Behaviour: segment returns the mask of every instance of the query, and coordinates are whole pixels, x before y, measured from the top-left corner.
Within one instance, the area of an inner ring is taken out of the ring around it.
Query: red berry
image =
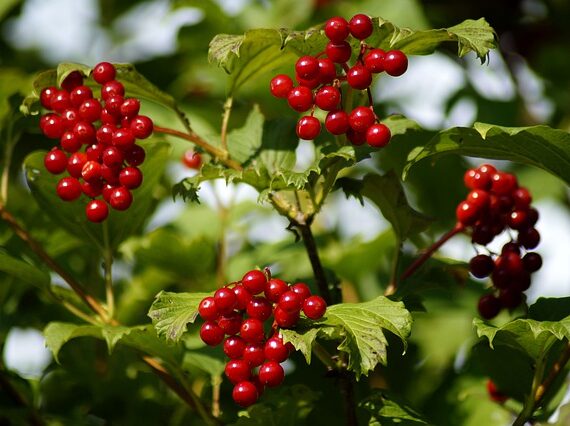
[[[471,191],[468,195],[466,199],[469,203],[473,205],[473,207],[479,211],[486,209],[489,205],[490,201],[490,196],[488,192],[480,189],[476,189]]]
[[[299,312],[303,305],[303,301],[301,298],[301,296],[291,290],[289,290],[281,295],[279,299],[278,306],[285,311],[290,313]]]
[[[102,157],[103,164],[109,167],[116,167],[122,165],[124,158],[123,154],[119,148],[113,146],[109,146],[103,150]]]
[[[391,138],[391,133],[389,129],[386,125],[380,123],[378,124],[374,124],[367,129],[366,136],[366,141],[369,146],[379,148],[385,147],[389,142]]]
[[[112,141],[112,136],[115,131],[116,131],[116,127],[112,124],[102,124],[96,132],[96,136],[97,142],[98,142],[103,145],[111,145]]]
[[[324,314],[326,310],[327,305],[324,299],[318,295],[314,295],[309,297],[304,301],[303,306],[303,313],[309,318],[313,320],[317,320],[321,318]]]
[[[107,112],[115,117],[115,121],[122,117],[121,116],[120,108],[124,101],[124,97],[121,95],[109,95],[105,101],[105,109]]]
[[[334,135],[338,135],[346,133],[350,127],[349,122],[349,117],[347,113],[343,111],[337,111],[335,112],[329,112],[325,120],[325,127],[330,133]]]
[[[74,89],[82,85],[83,83],[83,78],[82,74],[78,71],[72,71],[72,72],[68,74],[61,84],[62,89],[67,90],[65,91],[70,92]]]
[[[44,158],[44,166],[50,173],[54,174],[58,174],[62,173],[66,170],[68,161],[66,154],[61,150],[57,148],[53,148],[51,151],[47,152]]]
[[[528,209],[532,201],[532,197],[528,189],[523,187],[520,187],[513,191],[512,195],[515,205],[517,209],[525,210]]]
[[[289,290],[289,287],[285,281],[273,278],[267,282],[264,292],[265,297],[271,302],[277,303],[279,299],[282,294]]]
[[[96,132],[94,127],[91,123],[84,121],[78,121],[73,128],[73,133],[76,138],[83,144],[91,144],[96,142]]]
[[[245,380],[248,380],[251,376],[251,368],[248,362],[244,360],[234,359],[229,361],[226,365],[225,370],[225,375],[231,382],[235,384]]]
[[[241,310],[245,310],[249,302],[253,296],[243,285],[239,284],[233,288],[234,293],[236,296],[236,309]]]
[[[100,200],[91,200],[86,207],[86,216],[88,220],[95,223],[99,223],[105,220],[108,216],[109,211],[107,205],[104,201]]]
[[[133,98],[128,98],[123,101],[120,107],[120,114],[124,117],[132,119],[139,113],[140,107],[140,100]]]
[[[360,40],[363,40],[367,38],[372,34],[373,30],[373,25],[372,21],[369,16],[362,14],[358,14],[353,16],[349,22],[349,29],[352,36]]]
[[[226,356],[227,356],[231,359],[238,359],[242,357],[246,344],[241,337],[237,336],[230,336],[224,341],[223,350]]]
[[[474,257],[470,260],[469,267],[470,272],[477,278],[483,278],[489,276],[495,267],[495,264],[491,256],[481,254]]]
[[[202,319],[206,321],[213,321],[217,319],[219,315],[214,297],[205,297],[200,303],[198,308],[198,312]]]
[[[236,306],[237,298],[233,290],[227,287],[223,287],[215,291],[214,298],[218,312],[223,315],[228,314],[233,311]]]
[[[102,109],[101,105],[98,100],[94,99],[86,99],[80,106],[78,110],[79,116],[84,120],[90,122],[94,122],[100,119],[100,114],[101,116]]]
[[[505,395],[499,391],[494,382],[490,379],[487,382],[487,390],[489,395],[492,400],[496,402],[501,403],[505,402],[508,398],[509,397]]]
[[[349,129],[346,134],[346,135],[348,139],[353,145],[358,146],[362,145],[366,142],[366,138],[367,132],[365,131],[360,132],[356,131],[351,128],[349,128]]]
[[[95,81],[100,84],[104,84],[115,79],[116,73],[116,69],[111,63],[107,62],[99,62],[93,69],[92,76]]]
[[[62,117],[56,114],[46,114],[41,118],[40,123],[40,128],[43,134],[47,137],[51,139],[59,139],[63,134],[65,130],[65,123]]]
[[[498,315],[501,309],[501,304],[498,298],[492,294],[488,294],[481,297],[478,302],[478,310],[481,316],[485,319],[491,319]]]
[[[298,321],[300,316],[299,311],[292,312],[288,312],[277,305],[275,308],[273,313],[275,321],[279,327],[284,328],[290,328],[296,325]]]
[[[79,116],[78,112],[74,109],[68,109],[64,111],[63,111],[61,115],[62,118],[64,122],[64,124],[67,130],[68,129],[73,128],[73,127],[77,122],[79,120]]]
[[[125,151],[125,160],[129,165],[134,166],[139,166],[144,162],[145,158],[145,153],[144,149],[140,146],[136,144],[129,149]]]
[[[81,195],[82,191],[81,186],[79,182],[76,178],[72,177],[66,177],[59,180],[57,186],[56,191],[59,197],[64,201],[72,201],[76,199]]]
[[[249,317],[258,319],[261,321],[265,321],[271,316],[272,312],[272,304],[264,297],[252,297],[247,306],[246,311]]]
[[[251,295],[256,295],[262,292],[265,288],[267,282],[267,278],[263,272],[258,270],[251,270],[244,275],[241,280],[242,284],[248,291]]]
[[[110,124],[114,126],[119,124],[120,122],[120,117],[117,115],[110,114],[112,113],[106,109],[108,108],[103,108],[100,119],[103,124]]]
[[[509,309],[513,309],[517,307],[522,303],[523,299],[523,292],[516,288],[506,288],[501,290],[499,294],[499,299],[502,307]]]
[[[60,113],[67,109],[71,107],[70,99],[70,95],[67,91],[63,90],[58,90],[50,97],[50,102],[51,108],[55,111]]]
[[[249,318],[244,320],[241,326],[240,335],[246,342],[251,343],[258,343],[264,340],[264,335],[263,322],[258,319],[253,318]]]
[[[101,165],[99,162],[90,160],[91,161],[86,161],[82,168],[81,175],[84,180],[88,182],[93,182],[99,180],[101,177]]]
[[[464,225],[473,225],[479,218],[479,211],[474,205],[467,201],[463,201],[456,207],[456,217],[459,222]]]
[[[353,109],[349,116],[349,122],[350,126],[354,131],[359,132],[366,132],[370,126],[374,125],[375,117],[374,112],[368,107],[360,106]]]
[[[270,85],[270,91],[272,95],[278,98],[287,98],[288,94],[293,88],[294,84],[291,78],[284,74],[280,74],[272,78]]]
[[[315,104],[321,109],[325,111],[336,111],[340,102],[341,98],[340,91],[336,88],[332,86],[322,86],[317,92],[315,96]]]
[[[325,24],[324,30],[326,35],[328,39],[334,42],[341,42],[345,40],[348,36],[350,31],[348,22],[344,18],[340,17],[334,17],[327,20]]]
[[[51,104],[51,98],[53,95],[58,89],[54,86],[50,86],[42,90],[40,94],[40,102],[44,108],[50,110],[52,109]]]
[[[103,84],[101,88],[101,98],[105,101],[112,96],[118,95],[120,96],[124,96],[124,87],[119,81],[115,80],[111,80]]]
[[[247,407],[253,404],[257,401],[259,395],[256,386],[252,382],[248,381],[243,381],[234,386],[232,393],[232,397],[235,402],[242,407]]]
[[[308,87],[302,86],[298,86],[290,91],[287,98],[289,106],[296,111],[303,112],[309,110],[313,105],[313,92]]]
[[[288,358],[289,354],[289,350],[283,342],[282,337],[274,336],[266,341],[264,348],[264,355],[266,359],[270,361],[274,361],[279,363],[283,362]]]
[[[476,244],[485,245],[489,244],[493,239],[495,235],[494,235],[490,226],[484,223],[478,223],[473,226],[472,237],[472,242]]]
[[[336,77],[336,70],[334,62],[327,58],[321,58],[318,60],[319,64],[319,80],[321,84],[328,84],[332,82]]]
[[[352,52],[351,46],[347,41],[343,41],[336,43],[331,41],[326,45],[325,52],[329,59],[336,63],[346,63],[350,59]]]
[[[299,282],[291,286],[291,290],[299,295],[303,301],[312,295],[309,287],[304,283]]]
[[[297,75],[295,77],[300,86],[302,86],[306,87],[310,89],[314,89],[320,85],[321,84],[319,75],[311,79],[305,79]]]
[[[86,154],[79,152],[73,154],[68,158],[67,170],[70,175],[75,178],[80,178],[84,164],[87,162]]]
[[[509,173],[503,172],[495,172],[491,178],[492,182],[492,186],[491,188],[493,192],[499,195],[510,195],[517,187],[517,180],[515,176]]]
[[[90,88],[82,85],[75,88],[71,91],[69,96],[70,102],[72,107],[79,108],[86,100],[94,98],[92,92]]]
[[[407,69],[408,65],[408,60],[405,54],[398,50],[393,50],[385,53],[383,62],[384,68],[387,73],[392,76],[399,76],[405,73]]]
[[[355,89],[359,90],[363,90],[367,89],[370,85],[372,81],[372,75],[368,69],[364,66],[358,63],[348,70],[347,75],[347,81],[349,85]]]
[[[464,183],[467,188],[473,189],[477,189],[486,190],[490,189],[491,181],[491,176],[487,174],[484,174],[474,169],[468,169],[464,175]]]
[[[521,230],[528,227],[529,224],[527,212],[524,210],[515,210],[510,213],[507,219],[507,223],[510,228],[517,230]]]
[[[96,180],[98,181],[89,182],[85,181],[81,183],[82,192],[87,196],[90,198],[95,198],[101,195],[102,194],[103,184],[102,180]]]
[[[299,138],[306,140],[313,140],[319,135],[321,128],[320,121],[316,117],[312,116],[305,116],[300,118],[297,124],[296,129],[296,133]]]
[[[269,387],[277,387],[283,382],[284,378],[284,371],[282,367],[278,362],[273,361],[269,361],[260,366],[259,373],[259,378],[262,383]]]
[[[258,343],[254,344],[250,344],[245,347],[243,355],[243,358],[252,368],[260,366],[265,360],[264,349],[262,345]]]
[[[200,329],[200,336],[203,342],[210,346],[215,346],[219,345],[222,341],[224,337],[224,332],[215,322],[207,321],[203,323]]]
[[[114,189],[111,193],[109,199],[109,203],[112,208],[119,211],[123,211],[128,209],[132,203],[133,200],[131,192],[123,186],[119,186]]]
[[[113,133],[112,140],[112,144],[122,150],[126,150],[134,145],[135,141],[135,137],[133,133],[130,129],[126,128],[119,128]]]
[[[540,240],[540,234],[536,229],[531,227],[526,229],[520,230],[518,236],[518,242],[522,245],[527,249],[533,249],[539,244]]]
[[[220,316],[217,321],[218,324],[222,329],[226,335],[235,335],[239,333],[242,321],[243,318],[241,314],[234,311],[230,312],[230,313]]]
[[[318,77],[319,70],[319,66],[318,59],[314,57],[310,56],[301,56],[297,61],[295,67],[296,74],[300,77],[304,79],[313,79]]]
[[[379,73],[384,71],[384,62],[385,51],[381,49],[374,49],[364,56],[364,64],[367,69],[372,73]]]
[[[541,268],[542,264],[542,258],[538,253],[532,252],[528,252],[523,256],[522,260],[525,270],[529,272],[535,272],[539,270]]]
[[[126,167],[121,170],[119,176],[119,180],[120,184],[128,189],[135,189],[139,187],[142,183],[143,177],[142,173],[139,168],[133,167]]]

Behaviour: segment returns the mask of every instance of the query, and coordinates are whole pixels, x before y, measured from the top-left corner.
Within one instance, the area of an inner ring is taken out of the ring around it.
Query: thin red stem
[[[454,236],[459,233],[463,232],[465,228],[464,224],[458,223],[449,231],[445,234],[437,241],[429,247],[427,251],[426,251],[410,265],[408,267],[401,276],[399,281],[401,282],[408,278],[421,266],[446,242]]]

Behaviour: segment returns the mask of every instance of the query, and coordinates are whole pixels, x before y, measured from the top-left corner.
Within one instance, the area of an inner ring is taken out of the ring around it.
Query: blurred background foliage
[[[64,61],[93,65],[101,60],[132,62],[143,75],[180,102],[198,134],[217,135],[226,94],[226,73],[207,62],[208,42],[218,33],[240,34],[255,27],[307,29],[337,14],[348,18],[359,11],[415,29],[450,27],[466,19],[485,17],[498,33],[500,47],[483,67],[474,57],[457,58],[454,45],[443,46],[435,56],[411,58],[409,72],[403,78],[380,80],[374,88],[380,114],[403,113],[424,128],[396,137],[388,149],[353,168],[347,176],[357,177],[369,170],[402,170],[408,151],[426,142],[437,130],[454,126],[470,126],[475,120],[508,126],[544,124],[570,131],[570,87],[568,49],[570,45],[570,3],[565,0],[518,0],[463,2],[447,0],[345,0],[179,0],[175,1],[101,0],[1,0],[0,5],[0,116],[9,120],[9,102],[30,91],[34,73]],[[202,186],[200,204],[186,204],[170,197],[171,185],[194,172],[185,169],[179,160],[188,143],[169,139],[172,147],[166,168],[153,171],[161,182],[153,190],[154,205],[143,226],[122,244],[114,267],[120,321],[130,325],[149,323],[146,313],[158,291],[206,291],[215,288],[221,275],[231,282],[253,267],[271,265],[274,274],[289,281],[304,280],[312,285],[311,270],[303,247],[286,228],[286,221],[258,202],[255,190],[242,186],[226,186],[222,181]],[[198,424],[196,418],[148,372],[131,350],[120,347],[109,357],[103,342],[80,338],[63,348],[58,365],[43,346],[41,331],[49,321],[74,321],[40,289],[11,275],[0,274],[0,425],[26,424],[38,416],[51,425],[105,425]],[[510,413],[487,398],[484,386],[488,373],[480,366],[486,351],[471,349],[476,340],[471,324],[484,284],[468,278],[464,264],[473,250],[465,241],[456,241],[407,284],[425,288],[421,295],[426,312],[415,312],[413,334],[405,356],[399,342],[390,342],[389,364],[358,384],[357,398],[366,396],[370,386],[389,388],[401,394],[417,409],[438,425],[508,424]],[[395,237],[376,209],[366,201],[363,207],[337,190],[314,225],[325,265],[342,281],[345,301],[367,300],[383,292],[390,273]],[[30,195],[22,175],[22,160],[33,151],[51,147],[36,129],[37,120],[29,119],[8,135],[1,133],[2,170],[6,170],[6,146],[11,135],[17,138],[10,167],[8,208],[63,266],[89,286],[89,290],[102,297],[101,261],[86,241],[46,215]],[[544,270],[538,273],[529,300],[545,295],[564,295],[570,291],[568,264],[570,226],[568,189],[562,182],[540,170],[515,164],[499,163],[518,174],[520,182],[531,189],[543,217],[538,227],[543,236]],[[474,159],[448,157],[416,166],[405,186],[413,205],[433,219],[433,227],[414,242],[420,248],[454,223],[454,207],[465,194],[461,176]],[[306,365],[299,356],[293,358],[286,384],[305,383],[311,388],[298,390],[306,401],[315,401],[313,410],[289,424],[338,424],[340,398],[321,364]],[[285,104],[272,99],[266,87],[271,76],[244,84],[235,98],[230,128],[240,127],[255,102],[268,118],[292,117]],[[0,222],[0,252],[45,270],[37,258]],[[175,119],[159,107],[148,103],[142,110],[161,124],[170,124]],[[195,390],[208,397],[211,387],[203,372],[196,371]],[[302,142],[297,150],[297,166],[307,165],[311,150]],[[71,298],[54,275],[51,286]],[[223,398],[222,409],[231,414],[236,408]],[[225,241],[225,258],[218,256],[221,238]],[[188,347],[196,346],[196,337],[189,336]],[[222,396],[231,393],[227,384],[223,384]],[[406,252],[410,257],[416,250],[411,243]],[[6,391],[8,381],[18,396]]]

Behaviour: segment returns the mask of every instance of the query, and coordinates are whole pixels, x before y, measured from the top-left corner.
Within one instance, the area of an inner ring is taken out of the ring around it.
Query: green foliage
[[[430,425],[417,412],[403,402],[393,396],[381,391],[375,391],[360,404],[370,413],[371,418],[368,424],[371,426],[381,426],[396,425],[407,426]]]

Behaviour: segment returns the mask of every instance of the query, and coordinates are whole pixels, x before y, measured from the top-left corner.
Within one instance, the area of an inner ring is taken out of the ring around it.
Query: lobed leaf
[[[418,147],[410,152],[403,174],[405,178],[415,164],[425,159],[430,158],[434,159],[442,155],[453,154],[514,161],[541,168],[558,177],[570,185],[570,133],[543,125],[527,127],[505,127],[482,123],[475,123],[473,128],[456,127],[440,132],[423,147]]]

